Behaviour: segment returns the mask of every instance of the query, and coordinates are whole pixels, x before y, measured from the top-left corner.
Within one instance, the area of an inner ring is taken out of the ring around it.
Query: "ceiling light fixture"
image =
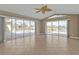
[[[38,13],[40,12],[44,14],[47,12],[52,11],[52,9],[49,9],[47,5],[45,5],[40,8],[35,8],[37,14]]]

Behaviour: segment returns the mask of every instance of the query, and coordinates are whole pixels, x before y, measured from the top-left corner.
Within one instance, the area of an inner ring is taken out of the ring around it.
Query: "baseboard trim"
[[[76,37],[70,36],[71,39],[79,39],[79,37]]]

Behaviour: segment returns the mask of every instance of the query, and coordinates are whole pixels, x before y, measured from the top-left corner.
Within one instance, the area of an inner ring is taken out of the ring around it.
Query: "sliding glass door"
[[[27,20],[19,19],[10,18],[6,18],[5,23],[5,38],[6,40],[11,39],[16,39],[25,37],[31,34],[33,35],[35,32],[35,22],[31,20]]]
[[[67,35],[67,20],[59,20],[57,21],[50,21],[46,22],[46,34],[52,34],[56,36],[61,35],[59,36],[63,36]]]

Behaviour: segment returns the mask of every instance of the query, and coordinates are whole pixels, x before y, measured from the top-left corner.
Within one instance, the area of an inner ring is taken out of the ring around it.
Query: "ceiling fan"
[[[47,5],[45,5],[40,8],[35,8],[37,14],[38,13],[40,12],[44,14],[47,12],[52,11],[52,9],[49,9]]]

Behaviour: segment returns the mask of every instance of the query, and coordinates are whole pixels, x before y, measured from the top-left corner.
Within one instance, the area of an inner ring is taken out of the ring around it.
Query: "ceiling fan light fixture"
[[[49,9],[47,5],[45,5],[40,8],[35,8],[36,12],[37,13],[42,12],[40,13],[45,14],[47,12],[52,11],[52,9]]]

